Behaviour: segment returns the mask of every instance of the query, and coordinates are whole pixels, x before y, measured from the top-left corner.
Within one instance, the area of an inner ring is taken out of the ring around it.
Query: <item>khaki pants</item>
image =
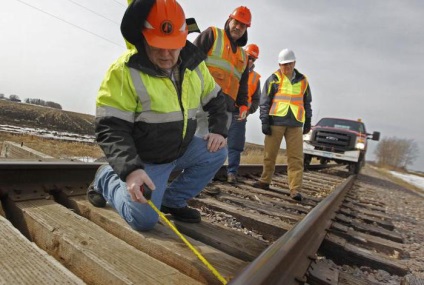
[[[264,142],[264,155],[263,172],[260,179],[261,182],[270,184],[275,170],[276,159],[278,154],[283,137],[285,138],[286,144],[286,150],[288,169],[288,174],[289,188],[292,196],[297,194],[300,190],[302,185],[303,173],[304,166],[303,161],[303,131],[302,127],[271,126],[271,136],[266,135]]]

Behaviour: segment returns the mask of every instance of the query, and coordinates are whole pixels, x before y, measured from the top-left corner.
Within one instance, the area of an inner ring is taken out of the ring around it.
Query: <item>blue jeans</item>
[[[175,208],[186,207],[187,200],[197,196],[211,180],[225,161],[227,154],[226,148],[220,150],[214,153],[207,151],[207,142],[201,138],[194,137],[183,156],[172,162],[163,164],[146,164],[144,169],[155,184],[156,188],[152,193],[152,201],[159,210],[162,204],[168,207]],[[147,204],[132,201],[125,182],[122,181],[109,165],[101,170],[96,176],[94,180],[94,189],[103,195],[110,205],[115,208],[118,212],[133,229],[143,231],[151,230],[157,222],[159,218],[155,211]],[[168,179],[172,171],[181,171],[181,172],[168,186]]]
[[[238,169],[240,164],[240,159],[242,151],[243,152],[245,144],[246,120],[238,121],[239,113],[235,112],[233,116],[229,130],[227,139],[228,149],[228,162],[227,173],[237,174]]]

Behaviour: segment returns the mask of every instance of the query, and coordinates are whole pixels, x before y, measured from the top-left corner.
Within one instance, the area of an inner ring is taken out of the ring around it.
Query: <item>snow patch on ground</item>
[[[392,171],[389,172],[389,173],[394,176],[403,180],[423,190],[424,190],[424,177],[418,176],[418,175],[403,173]]]

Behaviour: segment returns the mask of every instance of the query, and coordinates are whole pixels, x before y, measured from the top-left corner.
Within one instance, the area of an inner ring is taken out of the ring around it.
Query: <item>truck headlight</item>
[[[310,141],[312,132],[311,131],[308,133],[303,135],[303,141]]]
[[[365,144],[361,142],[357,142],[359,143],[356,143],[356,149],[363,150],[365,149]]]
[[[362,137],[357,137],[355,147],[357,148],[355,149],[363,150],[365,149],[365,145],[366,139]]]

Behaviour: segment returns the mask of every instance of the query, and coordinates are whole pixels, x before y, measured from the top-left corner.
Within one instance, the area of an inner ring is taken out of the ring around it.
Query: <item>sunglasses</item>
[[[252,60],[250,61],[255,62],[256,59],[252,57],[248,57],[248,60]]]

